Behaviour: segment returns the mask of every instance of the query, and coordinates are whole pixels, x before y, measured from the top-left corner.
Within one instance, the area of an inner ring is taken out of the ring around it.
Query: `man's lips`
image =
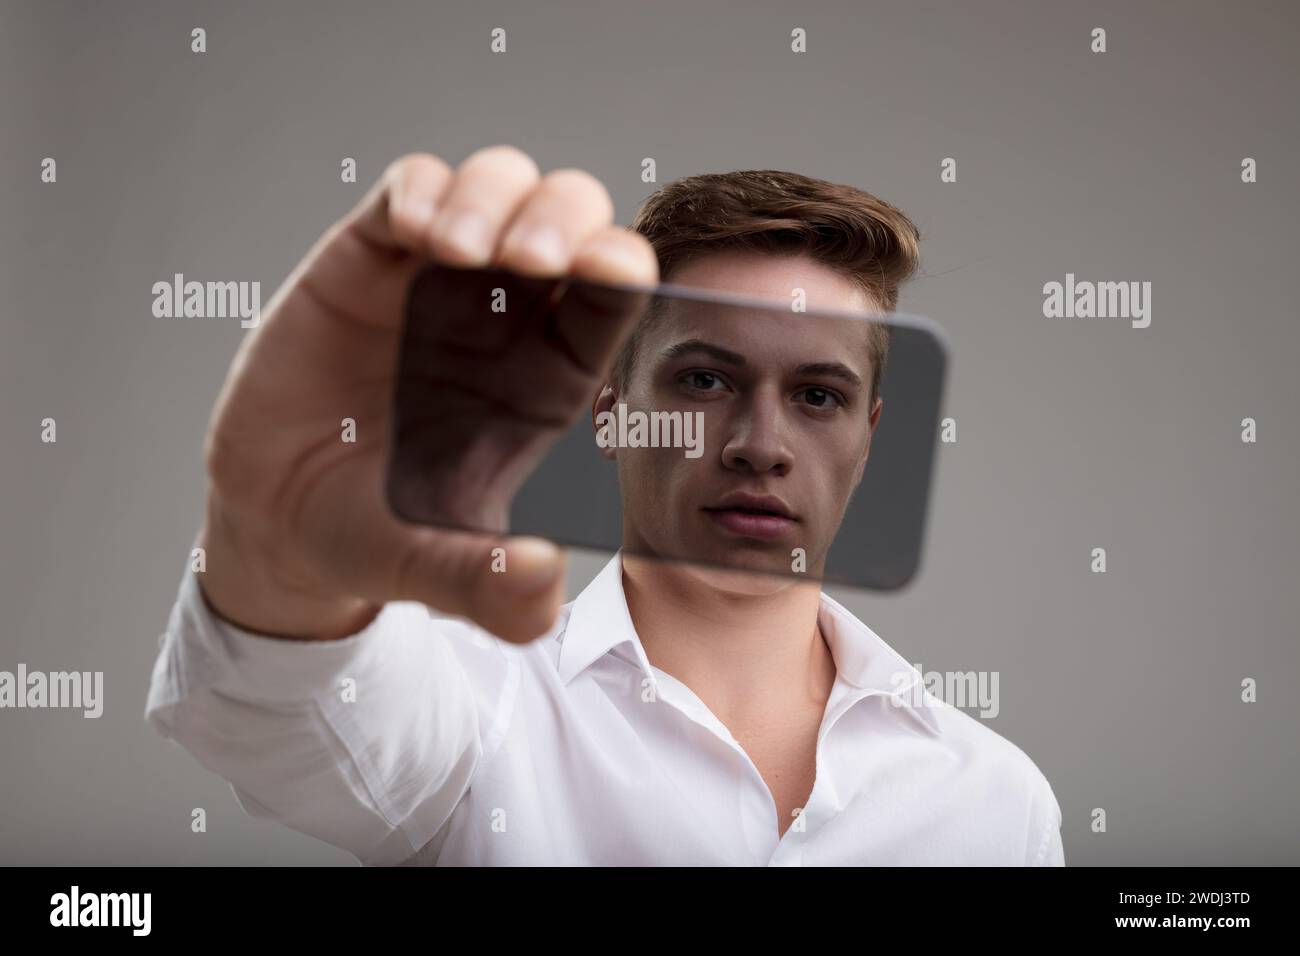
[[[766,540],[777,539],[789,533],[798,523],[795,519],[771,513],[760,513],[746,509],[736,508],[705,508],[704,510],[716,524],[729,531],[738,535]]]

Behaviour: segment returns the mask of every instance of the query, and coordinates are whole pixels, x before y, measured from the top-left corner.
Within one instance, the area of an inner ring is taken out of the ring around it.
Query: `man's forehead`
[[[655,360],[664,360],[682,354],[700,344],[711,345],[743,357],[747,364],[758,366],[792,366],[829,361],[841,362],[867,379],[870,366],[869,344],[872,323],[866,320],[722,305],[677,302],[653,323],[643,341],[644,355]]]
[[[875,309],[874,296],[868,295],[862,285],[806,252],[775,252],[750,249],[726,249],[696,256],[676,266],[664,280],[707,290],[717,290],[787,303],[799,289],[811,308],[848,309]]]

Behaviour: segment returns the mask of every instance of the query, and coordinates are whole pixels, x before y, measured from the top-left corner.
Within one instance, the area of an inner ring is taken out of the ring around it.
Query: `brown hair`
[[[901,210],[860,189],[779,170],[743,170],[690,176],[668,184],[645,200],[629,228],[648,238],[658,257],[661,281],[670,282],[674,271],[687,262],[712,253],[739,249],[779,254],[805,253],[850,279],[886,312],[896,311],[900,286],[918,269],[920,230]],[[614,364],[611,377],[619,390],[629,380],[645,325],[643,320],[627,339]],[[876,398],[888,350],[890,327],[887,323],[872,323],[873,370],[870,399]]]

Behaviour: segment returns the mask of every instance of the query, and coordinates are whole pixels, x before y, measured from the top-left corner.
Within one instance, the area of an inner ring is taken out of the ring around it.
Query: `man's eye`
[[[844,405],[838,395],[827,389],[813,387],[806,389],[801,393],[808,398],[810,405],[817,408],[835,408]]]
[[[695,387],[705,391],[712,390],[711,383],[720,382],[719,377],[713,373],[701,371],[688,372],[684,379]]]

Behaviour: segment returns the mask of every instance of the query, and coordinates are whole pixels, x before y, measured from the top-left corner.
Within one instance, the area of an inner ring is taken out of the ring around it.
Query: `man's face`
[[[627,411],[703,413],[703,455],[690,459],[681,448],[623,447],[602,450],[617,460],[623,507],[623,544],[627,551],[697,559],[730,567],[790,575],[796,547],[804,550],[807,572],[819,576],[851,495],[861,478],[883,402],[869,402],[871,367],[866,322],[812,317],[790,310],[793,289],[804,289],[808,313],[824,310],[881,311],[856,285],[806,255],[781,257],[749,252],[727,252],[689,262],[669,278],[675,284],[774,300],[776,312],[675,302],[647,329],[623,395],[604,389],[593,413],[627,405]],[[723,589],[747,593],[771,593],[797,581],[749,574],[722,574],[691,568],[691,573]],[[752,507],[785,511],[788,517],[748,513]]]

